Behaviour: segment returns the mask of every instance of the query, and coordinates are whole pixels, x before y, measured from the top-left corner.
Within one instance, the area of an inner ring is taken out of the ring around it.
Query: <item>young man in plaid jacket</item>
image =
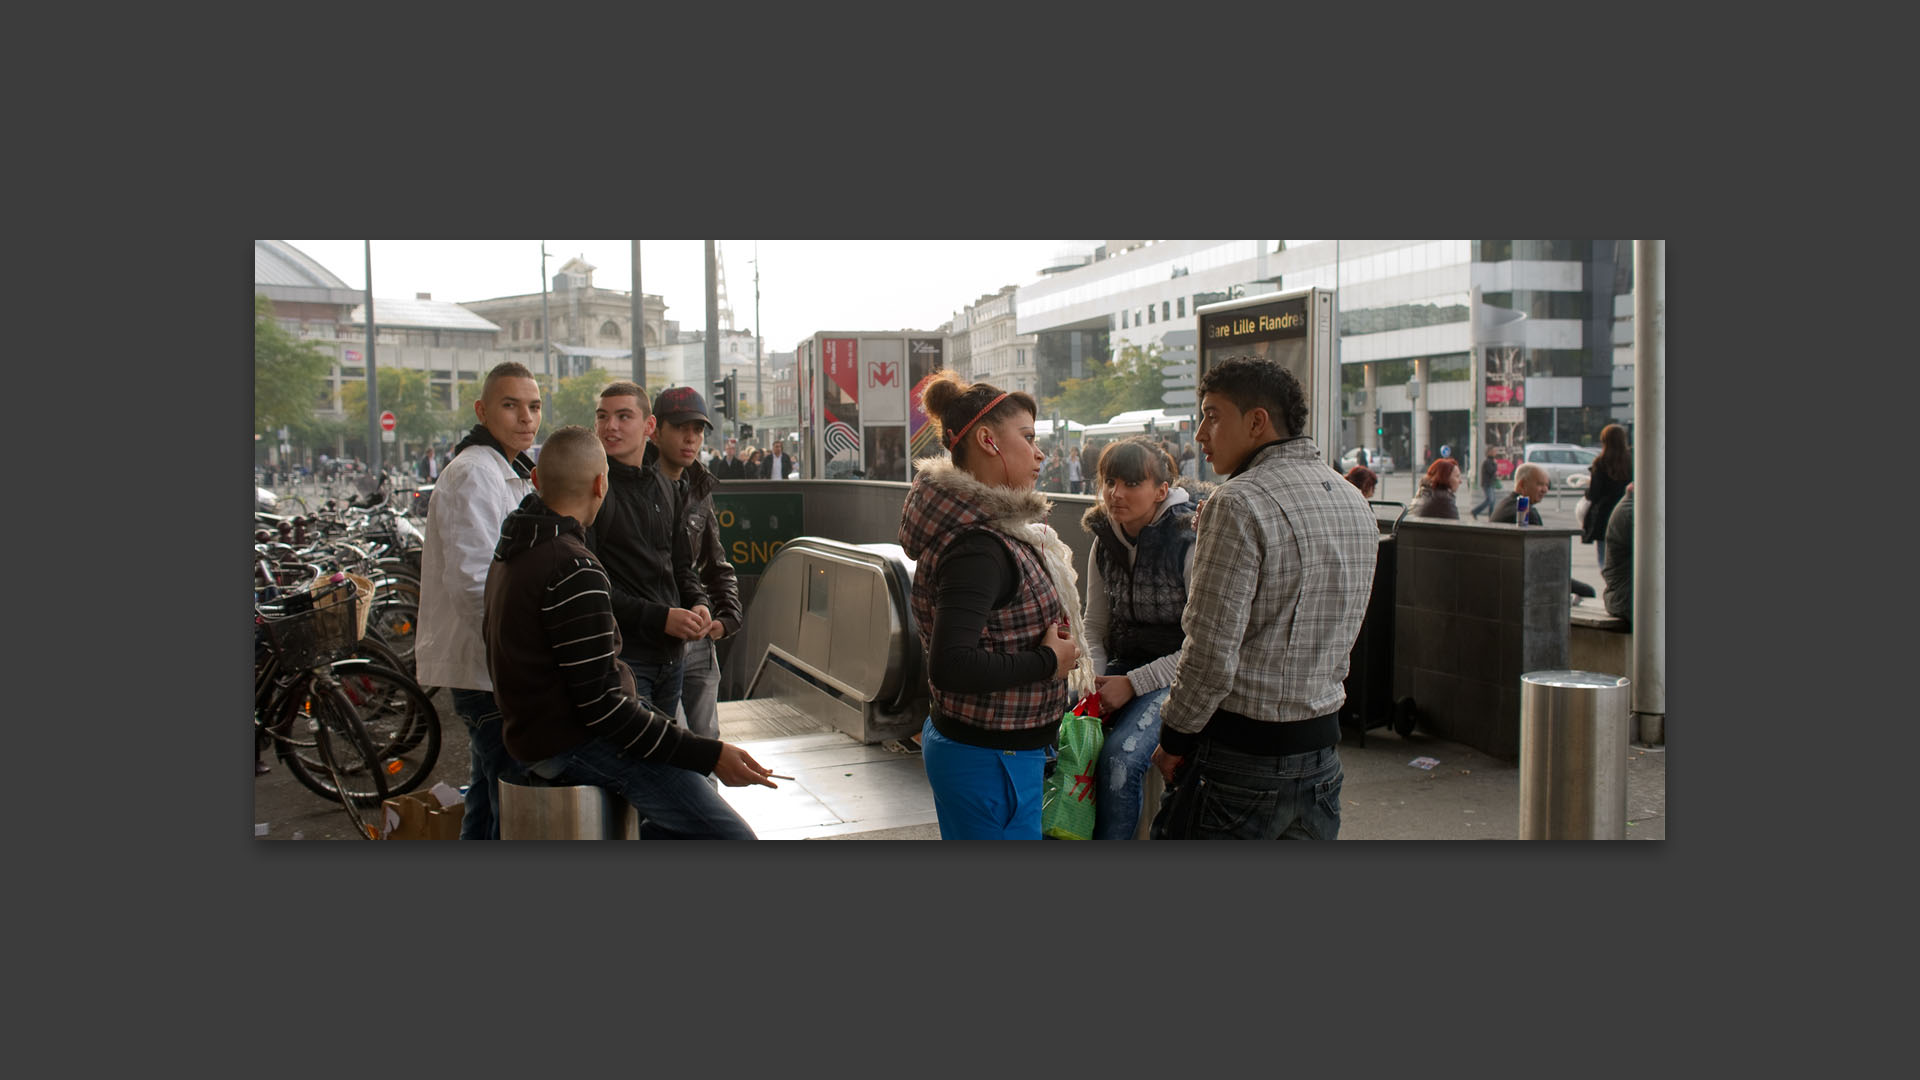
[[[1363,495],[1326,465],[1305,431],[1307,408],[1299,381],[1276,363],[1251,357],[1233,357],[1213,365],[1200,384],[1201,422],[1196,436],[1214,470],[1227,477],[1202,508],[1183,624],[1186,638],[1171,693],[1163,708],[1161,739],[1153,760],[1170,785],[1153,827],[1152,838],[1335,839],[1339,828],[1339,798],[1343,776],[1336,748],[1348,663],[1370,595],[1377,556],[1378,525]]]

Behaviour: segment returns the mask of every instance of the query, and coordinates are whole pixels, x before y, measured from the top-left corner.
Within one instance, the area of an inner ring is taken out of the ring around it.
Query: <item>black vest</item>
[[[1137,554],[1131,566],[1111,519],[1102,514],[1094,519],[1095,558],[1106,585],[1110,608],[1106,646],[1110,660],[1124,661],[1128,666],[1139,666],[1180,649],[1184,640],[1181,619],[1187,597],[1184,565],[1195,539],[1193,520],[1195,505],[1191,501],[1174,506],[1142,530],[1136,542]]]

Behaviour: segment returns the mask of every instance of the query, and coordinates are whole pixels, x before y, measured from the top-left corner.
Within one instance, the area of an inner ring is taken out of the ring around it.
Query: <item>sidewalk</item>
[[[1417,732],[1405,739],[1381,727],[1367,734],[1363,748],[1350,730],[1339,748],[1344,774],[1341,840],[1515,840],[1519,833],[1519,768],[1471,749]],[[917,756],[895,754],[831,732],[742,744],[761,763],[796,780],[780,782],[779,792],[763,788],[722,789],[722,793],[764,839],[939,839],[931,795]],[[1665,752],[1629,748],[1627,766],[1628,839],[1665,840]],[[1420,757],[1438,758],[1439,764],[1424,770],[1409,763]]]

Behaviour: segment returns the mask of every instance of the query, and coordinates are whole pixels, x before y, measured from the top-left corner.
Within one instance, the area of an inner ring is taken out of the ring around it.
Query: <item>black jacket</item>
[[[684,510],[685,526],[689,535],[696,570],[708,595],[710,616],[723,625],[723,638],[738,633],[743,620],[736,570],[726,556],[718,531],[717,516],[710,496],[716,485],[716,475],[696,461],[682,471],[681,480],[685,487]]]
[[[639,468],[610,460],[609,492],[586,536],[588,547],[605,567],[612,584],[612,604],[625,643],[623,658],[659,664],[680,657],[684,642],[664,631],[668,609],[708,604],[707,594],[695,569],[691,543],[674,486],[658,469],[658,449],[649,443]]]
[[[1590,506],[1582,534],[1583,543],[1592,543],[1597,540],[1605,540],[1610,516],[1624,494],[1631,477],[1617,480],[1595,468],[1590,468],[1590,478],[1585,494]]]
[[[482,629],[507,751],[520,762],[534,764],[598,736],[623,755],[709,773],[717,762],[721,744],[688,731],[638,697],[632,671],[616,657],[622,640],[608,601],[607,577],[586,549],[580,524],[572,517],[554,514],[535,492],[505,519],[487,578]]]
[[[1489,517],[1490,522],[1498,523],[1517,524],[1517,505],[1518,493],[1510,491],[1496,504]],[[1542,520],[1536,507],[1530,503],[1528,511],[1528,524],[1536,526],[1542,525]]]
[[[1445,489],[1435,489],[1428,486],[1423,481],[1410,507],[1409,516],[1458,520],[1459,516],[1453,491]]]

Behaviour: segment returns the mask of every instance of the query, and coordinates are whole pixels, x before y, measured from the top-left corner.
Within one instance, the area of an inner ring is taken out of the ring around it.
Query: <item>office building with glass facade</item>
[[[1498,424],[1498,440],[1594,444],[1607,422],[1631,423],[1631,240],[1174,240],[1111,242],[1088,264],[1021,287],[1016,297],[1017,332],[1037,336],[1042,390],[1085,372],[1068,368],[1057,344],[1071,335],[1107,334],[1110,346],[1094,363],[1127,344],[1170,344],[1168,334],[1195,328],[1195,307],[1243,296],[1321,287],[1336,294],[1336,351],[1343,373],[1343,446],[1325,448],[1331,455],[1358,444],[1385,450],[1399,462],[1415,462],[1444,445],[1473,451],[1476,425]],[[1427,411],[1424,446],[1414,447],[1414,405],[1408,384],[1419,374]],[[1474,372],[1476,328],[1480,363],[1493,376]],[[1476,289],[1483,306],[1477,318],[1471,310]]]

